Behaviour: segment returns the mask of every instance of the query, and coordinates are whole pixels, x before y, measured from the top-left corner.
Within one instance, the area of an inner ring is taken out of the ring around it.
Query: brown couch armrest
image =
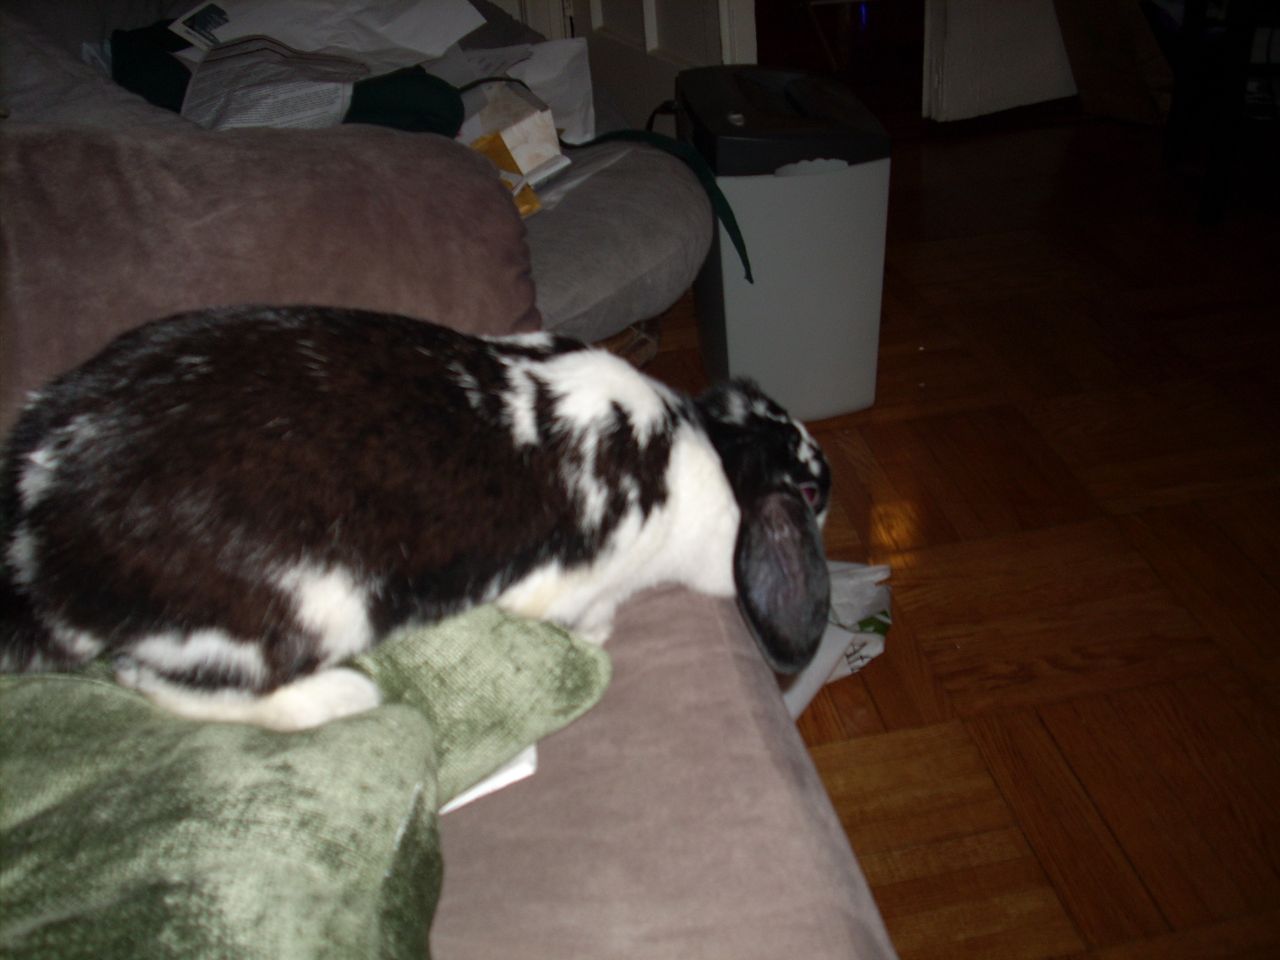
[[[0,219],[0,430],[7,430],[25,393],[93,354],[118,333],[146,320],[189,309],[237,303],[315,303],[403,313],[474,333],[500,335],[539,328],[524,229],[512,203],[486,161],[446,138],[356,126],[314,131],[259,129],[212,133],[150,129],[112,130],[73,126],[6,124],[0,131],[0,169],[5,197]]]

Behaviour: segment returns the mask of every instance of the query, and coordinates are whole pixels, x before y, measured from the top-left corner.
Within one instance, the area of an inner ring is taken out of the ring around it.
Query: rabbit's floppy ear
[[[770,666],[780,673],[794,673],[804,668],[816,651],[825,630],[830,602],[830,580],[819,529],[813,513],[802,497],[790,489],[775,489],[740,502],[741,518],[734,552],[734,573],[740,605]]]
[[[737,379],[714,386],[696,400],[707,433],[720,458],[741,514],[732,563],[739,603],[768,663],[778,672],[793,673],[803,669],[814,655],[825,631],[830,598],[830,580],[818,523],[829,502],[830,471],[822,452],[804,428],[749,380]]]

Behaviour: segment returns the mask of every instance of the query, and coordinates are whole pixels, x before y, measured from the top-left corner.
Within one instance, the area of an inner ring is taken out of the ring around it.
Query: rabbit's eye
[[[811,507],[816,506],[820,495],[818,483],[806,482],[798,485],[800,490],[806,501]]]

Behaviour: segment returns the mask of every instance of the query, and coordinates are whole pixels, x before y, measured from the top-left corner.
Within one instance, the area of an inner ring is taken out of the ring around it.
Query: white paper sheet
[[[481,14],[466,0],[272,0],[271,4],[250,0],[219,0],[215,3],[200,3],[175,20],[170,29],[204,52],[221,43],[249,36],[268,36],[300,51],[333,53],[358,59],[376,75],[444,55],[448,48],[485,22]]]
[[[443,815],[528,777],[533,775],[537,769],[537,754],[536,745],[531,745],[489,777],[460,794],[443,806],[439,813]]]

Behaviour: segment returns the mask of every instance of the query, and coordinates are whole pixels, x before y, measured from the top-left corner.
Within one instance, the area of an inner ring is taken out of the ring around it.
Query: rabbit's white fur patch
[[[261,649],[256,643],[239,641],[220,629],[206,628],[180,635],[175,632],[157,634],[141,639],[133,648],[131,656],[152,669],[176,673],[214,665],[243,679],[245,685],[257,685],[265,679],[268,671]]]
[[[539,438],[535,405],[539,381],[532,372],[529,363],[520,357],[507,361],[509,386],[502,396],[513,440],[520,447],[537,445]]]
[[[473,411],[479,410],[482,404],[482,393],[478,382],[473,374],[468,371],[457,362],[451,362],[447,368],[450,374],[454,377],[454,381],[463,391],[469,405]]]
[[[644,448],[656,429],[664,423],[675,402],[674,394],[657,381],[645,376],[624,360],[603,351],[577,351],[550,357],[539,364],[555,403],[556,419],[561,427],[576,434],[597,433],[613,416],[615,409],[620,409],[626,416],[637,443]]]
[[[52,484],[57,466],[57,452],[47,445],[30,454],[20,476],[18,489],[23,507],[28,510],[33,509],[38,503],[47,489]]]
[[[741,516],[717,455],[704,434],[685,423],[677,429],[665,476],[670,499],[644,519],[634,503],[591,564],[567,569],[557,562],[538,568],[502,592],[496,603],[513,614],[557,622],[601,644],[607,639],[617,605],[639,590],[665,582],[682,582],[697,591],[717,596],[731,596],[735,589],[731,558]]]
[[[298,622],[313,632],[326,662],[336,662],[369,648],[376,639],[369,615],[369,590],[359,584],[351,571],[339,566],[324,569],[310,562],[302,562],[277,573],[276,583],[294,600]]]
[[[27,455],[18,480],[18,491],[23,509],[32,510],[43,498],[55,479],[58,467],[65,453],[85,448],[92,444],[99,432],[94,419],[91,415],[84,414],[74,417],[71,422],[55,431],[49,441]]]
[[[132,662],[124,661],[117,666],[116,677],[121,684],[144,694],[158,706],[187,719],[220,722],[245,723],[282,731],[295,731],[319,726],[332,720],[361,713],[379,706],[382,701],[381,692],[371,678],[350,668],[339,667],[304,676],[263,696],[256,696],[241,690],[226,688],[210,691],[202,691],[169,682]]]
[[[26,524],[19,524],[6,550],[6,560],[12,571],[16,582],[21,585],[26,586],[34,582],[38,563],[37,559],[38,553],[35,537]]]
[[[101,639],[90,631],[75,628],[55,618],[51,623],[51,633],[60,647],[77,657],[87,659],[94,657],[102,650],[104,645]]]

